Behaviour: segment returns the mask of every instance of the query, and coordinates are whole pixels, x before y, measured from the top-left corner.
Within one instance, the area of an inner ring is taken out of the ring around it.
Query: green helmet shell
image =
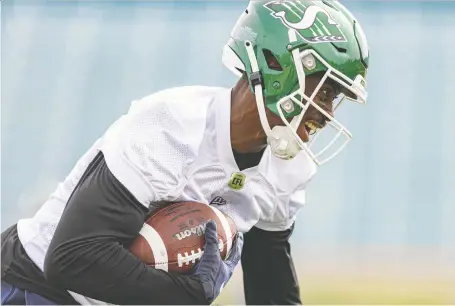
[[[254,51],[263,80],[263,91],[266,107],[278,116],[277,102],[299,88],[298,76],[291,51],[297,48],[301,51],[307,49],[312,49],[326,61],[332,68],[337,70],[353,81],[359,75],[365,78],[369,60],[369,52],[366,38],[360,25],[348,10],[337,1],[316,1],[300,0],[284,1],[280,0],[270,1],[263,1],[253,0],[237,22],[232,32],[227,47],[231,49],[237,58],[237,69],[246,72],[253,92],[254,88],[251,81],[251,73],[252,69],[245,45],[245,41],[250,41],[254,47]],[[322,62],[316,59],[316,65],[311,70],[305,69],[305,76],[329,69]],[[274,56],[280,64],[282,69],[277,69],[268,65],[267,58],[270,54]],[[297,34],[297,41],[290,43],[289,38],[289,30],[295,30]],[[300,113],[301,109],[297,105],[292,112],[286,113],[285,117],[292,117]]]

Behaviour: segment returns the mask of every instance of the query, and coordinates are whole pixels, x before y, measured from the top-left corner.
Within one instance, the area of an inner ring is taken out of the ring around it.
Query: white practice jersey
[[[316,166],[310,157],[302,150],[293,160],[283,160],[275,157],[267,147],[258,166],[240,171],[235,161],[230,141],[230,109],[231,89],[208,87],[180,87],[159,92],[133,102],[127,114],[118,119],[78,162],[71,172],[33,217],[18,221],[18,234],[26,252],[39,268],[43,270],[44,258],[67,201],[86,168],[99,151],[103,152],[108,167],[115,177],[147,208],[151,203],[164,202],[196,201],[214,205],[233,219],[239,231],[246,232],[254,226],[269,231],[285,230],[291,226],[299,209],[305,203],[305,187],[316,172]],[[84,304],[98,302],[71,292],[76,300]]]

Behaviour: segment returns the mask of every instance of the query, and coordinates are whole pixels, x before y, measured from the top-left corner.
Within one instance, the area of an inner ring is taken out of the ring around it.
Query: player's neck
[[[248,80],[241,79],[232,90],[231,95],[231,109],[230,126],[231,144],[234,150],[240,153],[257,152],[264,148],[266,144],[266,136],[261,125],[254,95],[250,92]]]

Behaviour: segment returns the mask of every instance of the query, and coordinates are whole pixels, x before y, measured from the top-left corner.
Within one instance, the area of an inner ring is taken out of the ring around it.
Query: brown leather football
[[[234,222],[226,215],[214,207],[206,204],[195,202],[179,202],[165,207],[159,210],[148,219],[140,231],[139,236],[135,239],[130,247],[130,251],[143,262],[158,269],[182,273],[188,272],[202,256],[205,242],[204,234],[205,230],[205,224],[210,220],[216,221],[217,227],[220,253],[223,260],[227,257],[231,249],[232,243],[237,231]]]

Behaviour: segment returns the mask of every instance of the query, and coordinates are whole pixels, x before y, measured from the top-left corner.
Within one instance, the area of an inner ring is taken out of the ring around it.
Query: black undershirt
[[[44,275],[33,265],[21,246],[14,228],[4,233],[6,239],[2,236],[2,255],[6,254],[8,258],[2,257],[2,279],[19,288],[32,291],[60,304],[74,304],[74,300],[65,298],[65,290],[70,290],[95,299],[110,303],[123,305],[128,304],[206,304],[203,288],[199,280],[192,276],[172,274],[146,266],[132,254],[127,249],[141,228],[148,212],[112,174],[105,163],[103,155],[99,153],[88,167],[71,196],[62,215],[45,257]],[[24,255],[19,257],[11,249],[19,249]]]
[[[239,153],[234,150],[233,149],[233,154],[237,165],[240,171],[245,170],[245,169],[254,167],[258,165],[263,155],[265,149],[261,149],[263,150],[257,152],[251,153]]]
[[[293,231],[294,225],[290,229],[283,231],[267,231],[254,227],[249,232],[244,235],[244,246],[241,261],[243,271],[244,291],[246,304],[251,305],[301,305],[300,292],[297,278],[291,255],[289,239]],[[262,157],[264,150],[259,151],[261,152],[241,154],[233,151],[236,162],[240,170],[250,168],[258,165]]]
[[[201,283],[193,277],[170,274],[145,266],[127,251],[128,245],[137,235],[149,211],[132,196],[130,192],[113,176],[100,153],[89,166],[69,200],[48,250],[45,260],[45,274],[34,264],[25,252],[18,238],[16,224],[2,233],[2,254],[1,273],[2,279],[19,288],[39,294],[59,304],[78,304],[66,291],[70,290],[99,300],[116,304],[205,304]],[[244,274],[245,292],[247,304],[299,304],[298,287],[290,254],[288,238],[293,229],[281,232],[269,232],[254,228],[245,235],[245,244],[242,259]],[[238,165],[241,170],[258,165],[263,152],[240,154],[234,151],[234,156]]]

